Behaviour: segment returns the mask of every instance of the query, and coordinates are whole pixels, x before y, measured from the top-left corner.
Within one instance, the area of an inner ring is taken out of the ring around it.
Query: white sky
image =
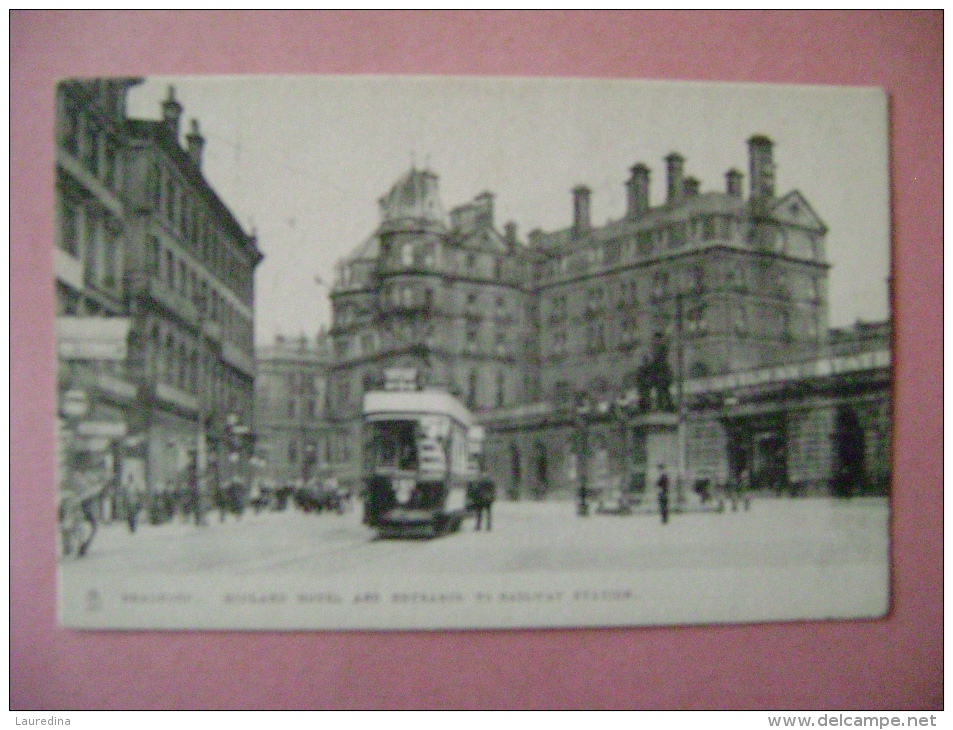
[[[137,118],[160,118],[159,104],[171,82],[183,107],[182,135],[196,117],[206,140],[203,165],[205,176],[247,231],[254,227],[265,258],[256,275],[256,343],[267,344],[277,333],[313,335],[331,320],[327,289],[316,284],[315,277],[331,284],[336,263],[370,235],[379,222],[377,201],[413,163],[439,174],[442,203],[447,211],[487,189],[496,195],[496,225],[516,220],[521,240],[535,227],[551,230],[568,226],[572,218],[571,188],[582,183],[592,188],[592,219],[595,226],[625,214],[625,183],[632,165],[642,161],[652,169],[652,205],[664,201],[665,155],[676,150],[686,158],[686,174],[700,179],[702,191],[725,189],[724,173],[734,166],[748,178],[747,138],[764,133],[775,142],[776,194],[799,189],[829,228],[827,239],[832,327],[888,317],[889,217],[886,96],[874,89],[621,81],[380,77],[152,77],[129,93],[128,113]]]

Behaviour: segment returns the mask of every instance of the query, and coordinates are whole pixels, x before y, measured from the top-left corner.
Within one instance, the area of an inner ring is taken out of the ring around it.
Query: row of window
[[[383,286],[379,293],[378,301],[381,306],[397,308],[418,309],[430,309],[435,301],[434,291],[428,286],[397,283]],[[510,303],[504,294],[497,293],[488,295],[486,303],[478,291],[471,290],[466,292],[465,305],[466,310],[479,309],[492,302],[498,312],[506,310]],[[349,324],[368,314],[367,310],[353,304],[343,304],[336,309],[336,322],[340,325]]]
[[[673,223],[667,226],[638,232],[632,239],[614,240],[600,245],[590,246],[547,262],[542,268],[542,276],[546,279],[567,275],[581,274],[591,269],[615,265],[623,261],[634,261],[657,253],[679,249],[690,243],[729,239],[738,235],[738,221],[730,216],[714,215]],[[815,259],[818,254],[816,238],[810,233],[802,229],[771,226],[759,228],[756,236],[761,246],[799,258]]]
[[[253,285],[253,269],[236,250],[237,243],[219,229],[205,211],[207,206],[182,183],[171,169],[154,164],[152,169],[149,182],[153,207],[159,212],[168,227],[199,260],[218,278],[223,281],[246,302],[251,302]]]
[[[644,287],[647,302],[658,302],[676,294],[699,294],[706,291],[706,274],[702,266],[696,265],[681,271],[657,271],[650,279],[630,279],[611,284],[587,287],[584,297],[579,298],[583,314],[600,314],[606,310],[615,294],[619,309],[639,308],[641,302],[640,291]],[[812,275],[775,271],[768,275],[755,277],[754,273],[743,267],[727,267],[724,273],[724,288],[743,294],[752,290],[752,279],[770,279],[775,294],[801,301],[818,302],[821,298],[821,285],[818,279]],[[548,302],[549,322],[556,325],[567,320],[569,295],[560,292]],[[759,284],[758,289],[766,294],[771,290],[767,285]],[[715,272],[709,272],[708,277],[713,278]],[[547,305],[544,299],[544,312]]]
[[[225,338],[247,352],[253,345],[253,323],[225,298],[217,292],[214,283],[207,281],[203,272],[197,271],[192,262],[161,243],[157,237],[151,236],[147,240],[146,259],[146,270],[148,274],[164,284],[168,290],[180,296],[201,309],[205,317],[221,326]]]
[[[266,421],[273,419],[295,419],[301,417],[314,418],[320,416],[323,411],[323,400],[325,396],[326,376],[303,372],[292,372],[284,375],[259,373],[255,381],[256,408],[260,417]]]
[[[389,269],[424,269],[437,272],[454,273],[483,278],[501,279],[505,276],[521,278],[524,274],[525,268],[522,262],[503,255],[441,246],[433,243],[409,242],[394,246],[385,262]]]
[[[212,402],[205,404],[208,408],[222,412],[233,411],[251,398],[250,381],[228,368],[218,359],[207,353],[201,353],[196,340],[165,320],[151,320],[149,324],[149,346],[148,359],[152,363],[157,381],[165,383],[201,398],[204,394]]]
[[[121,184],[122,176],[120,145],[109,131],[101,127],[93,115],[81,109],[78,103],[70,99],[65,99],[63,113],[60,118],[61,123],[59,143],[61,147],[79,160],[84,168],[110,190],[117,190]]]
[[[288,392],[294,394],[310,394],[322,392],[326,376],[307,372],[291,372],[286,374],[285,378]]]
[[[475,370],[471,370],[468,377],[467,382],[466,402],[468,407],[472,410],[476,410],[485,405],[486,401],[481,398],[480,383],[479,373]],[[508,403],[506,389],[506,377],[503,371],[499,370],[496,374],[491,397],[492,404],[497,408],[505,407]]]
[[[119,290],[121,283],[119,273],[122,269],[121,250],[119,243],[121,225],[110,213],[91,202],[85,206],[64,196],[61,203],[59,248],[83,262],[84,284],[102,290]]]
[[[339,335],[335,338],[334,349],[336,355],[341,358],[352,356],[356,357],[372,355],[380,350],[380,340],[375,332],[365,332],[357,336]],[[413,332],[410,326],[402,324],[395,324],[391,329],[391,339],[397,342],[404,341],[409,342],[413,340]],[[433,336],[431,327],[428,339]]]
[[[324,439],[318,439],[314,441],[289,440],[287,447],[287,464],[291,469],[290,477],[298,478],[297,469],[306,470],[331,463],[332,453],[330,440]],[[307,474],[308,478],[314,474]]]
[[[592,321],[587,324],[580,344],[585,354],[597,354],[613,347],[625,350],[635,348],[648,341],[654,333],[661,332],[668,337],[677,337],[677,324],[672,316],[664,312],[654,312],[649,316],[642,316],[637,312],[629,312],[619,320],[617,328],[604,321]],[[732,307],[730,327],[736,335],[758,335],[781,339],[816,339],[820,332],[817,318],[811,310],[795,313],[785,310],[770,311],[761,309],[753,316],[745,306]],[[692,303],[683,310],[681,325],[681,337],[692,338],[708,335],[710,329],[708,307],[702,303]],[[569,331],[561,327],[550,330],[547,352],[550,359],[555,361],[575,353],[570,347]],[[611,331],[613,337],[606,335]]]
[[[512,402],[512,397],[508,394],[506,373],[501,369],[496,371],[490,391],[484,391],[485,385],[481,388],[480,372],[476,369],[471,369],[466,375],[464,388],[458,386],[451,389],[460,392],[470,410],[494,407],[501,408]],[[376,387],[376,380],[367,374],[363,376],[359,373],[353,376],[358,387],[352,388],[350,379],[343,377],[335,383],[335,401],[340,412],[347,412],[353,405],[352,394],[359,399],[364,391]],[[289,404],[289,418],[291,414],[291,404]]]
[[[296,430],[295,432],[285,432],[274,430],[261,435],[260,450],[267,455],[266,478],[278,480],[275,486],[279,486],[302,479],[315,477],[317,471],[322,469],[333,461],[332,438],[316,434],[302,434]]]
[[[389,344],[393,346],[410,345],[417,343],[422,343],[429,347],[438,347],[440,339],[432,325],[422,326],[418,324],[398,322],[391,325],[383,339],[375,332],[365,332],[358,335],[338,335],[335,339],[335,354],[342,358],[352,356],[356,357],[372,355],[380,351],[381,347]],[[464,326],[464,346],[467,352],[475,352],[487,343],[481,336],[481,332],[490,329],[473,319],[466,319]],[[514,339],[509,328],[495,327],[492,331],[492,346],[496,354],[505,355]]]

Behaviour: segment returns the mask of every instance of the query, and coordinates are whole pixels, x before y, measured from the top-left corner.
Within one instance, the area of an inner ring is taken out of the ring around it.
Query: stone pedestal
[[[658,466],[663,465],[674,488],[678,473],[679,458],[678,433],[678,415],[673,413],[656,412],[637,415],[629,421],[629,448],[633,479],[633,483],[642,487],[647,495],[652,494],[661,472]]]

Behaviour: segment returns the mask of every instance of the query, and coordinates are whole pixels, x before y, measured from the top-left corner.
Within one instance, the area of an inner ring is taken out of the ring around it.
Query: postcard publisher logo
[[[86,593],[85,602],[86,610],[92,612],[101,610],[102,606],[101,594],[95,589],[91,589]]]

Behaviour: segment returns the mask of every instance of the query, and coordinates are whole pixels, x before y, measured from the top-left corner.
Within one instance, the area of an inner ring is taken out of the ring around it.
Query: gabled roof
[[[771,216],[777,221],[823,232],[827,230],[826,226],[799,191],[794,190],[776,202],[771,209]]]
[[[458,239],[457,243],[462,247],[493,251],[496,252],[504,252],[509,251],[510,247],[502,236],[490,226],[484,226],[471,231]]]

